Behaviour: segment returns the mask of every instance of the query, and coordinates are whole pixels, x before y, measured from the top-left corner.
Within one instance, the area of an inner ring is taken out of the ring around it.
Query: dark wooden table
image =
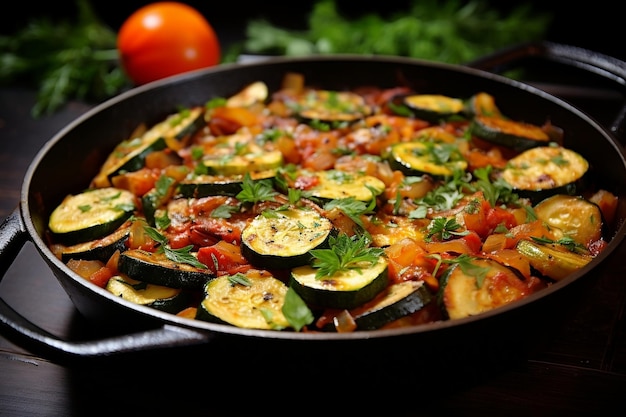
[[[498,350],[473,351],[463,366],[442,368],[444,375],[437,378],[429,372],[415,374],[416,387],[392,380],[360,378],[355,381],[350,373],[328,374],[321,382],[310,381],[310,369],[300,363],[284,364],[279,368],[292,370],[284,375],[272,375],[281,355],[255,363],[245,351],[230,355],[214,354],[209,346],[198,349],[177,348],[161,352],[72,363],[44,357],[0,336],[0,415],[4,416],[167,415],[219,415],[226,416],[283,415],[318,412],[333,416],[342,413],[372,415],[482,416],[487,415],[518,416],[626,416],[626,262],[626,243],[601,268],[585,278],[581,288],[566,296],[555,299],[543,318],[535,319],[538,332],[520,345],[506,345]],[[73,102],[56,115],[35,120],[29,115],[36,96],[33,91],[16,88],[0,90],[0,218],[5,218],[17,207],[23,178],[32,159],[43,144],[64,126],[90,108],[88,104]],[[27,243],[0,282],[0,297],[27,318],[58,337],[71,339],[98,335],[98,331],[76,311],[72,303],[31,243]],[[427,362],[446,359],[411,356],[411,346],[400,352],[387,353],[381,360]],[[230,364],[249,362],[250,372],[229,375]],[[458,340],[459,352],[480,342],[479,340]],[[431,389],[423,390],[424,381],[432,381]],[[247,346],[251,355],[256,347]]]

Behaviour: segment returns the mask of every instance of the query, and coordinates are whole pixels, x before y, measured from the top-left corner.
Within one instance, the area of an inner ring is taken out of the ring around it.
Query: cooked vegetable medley
[[[584,267],[607,246],[603,233],[614,217],[618,197],[593,185],[592,167],[585,158],[565,145],[566,132],[546,121],[540,126],[510,119],[497,106],[497,98],[478,90],[472,98],[423,95],[403,87],[346,91],[313,89],[300,74],[286,74],[281,90],[272,92],[259,80],[231,97],[215,98],[204,104],[180,110],[153,125],[142,125],[111,152],[87,190],[65,197],[49,218],[49,247],[76,274],[128,301],[189,318],[245,328],[309,332],[346,332],[408,326],[473,316],[529,296]]]

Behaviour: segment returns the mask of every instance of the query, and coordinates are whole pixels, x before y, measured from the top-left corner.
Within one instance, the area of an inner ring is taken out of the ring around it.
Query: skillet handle
[[[502,73],[517,66],[528,59],[537,58],[574,68],[599,76],[617,85],[622,92],[626,92],[626,62],[616,58],[597,52],[578,47],[545,41],[519,44],[496,52],[466,63],[467,66],[496,73]],[[626,101],[623,101],[617,115],[608,128],[619,140],[626,141]]]
[[[76,358],[102,357],[116,354],[134,352],[181,346],[188,346],[207,343],[211,337],[209,333],[175,326],[167,325],[155,329],[143,330],[129,334],[109,337],[97,340],[81,341],[70,341],[61,339],[34,324],[10,307],[4,300],[0,297],[0,333],[25,348],[42,355],[47,358],[52,357],[61,359]],[[0,282],[28,239],[28,235],[18,206],[0,225]]]

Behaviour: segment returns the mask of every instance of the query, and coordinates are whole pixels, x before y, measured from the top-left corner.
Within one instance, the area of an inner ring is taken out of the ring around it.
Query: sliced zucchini
[[[167,204],[175,194],[177,190],[177,182],[174,178],[162,175],[157,181],[154,188],[143,195],[141,199],[142,203],[142,209],[146,220],[149,225],[155,227],[155,214],[157,210]]]
[[[559,194],[565,194],[572,195],[581,194],[585,187],[585,177],[589,170],[589,163],[583,156],[569,149],[558,146],[543,146],[530,149],[509,160],[506,167],[501,173],[502,179],[512,186],[515,191],[522,197],[527,198],[536,203],[552,195]]]
[[[154,253],[136,249],[132,249],[126,251],[121,254],[118,262],[118,270],[122,273],[134,279],[149,283],[173,288],[190,289],[201,289],[209,280],[215,278],[210,268],[202,269],[185,263],[177,262],[168,259],[164,253]]]
[[[295,105],[297,115],[302,119],[310,121],[317,121],[329,123],[353,122],[364,118],[372,114],[373,110],[365,101],[363,97],[353,92],[324,90],[316,90],[312,89],[306,91],[299,99]]]
[[[113,254],[118,250],[122,252],[127,249],[126,245],[131,229],[130,225],[125,224],[112,233],[100,239],[82,243],[66,247],[61,251],[61,260],[66,263],[71,259],[92,260],[98,260],[106,263]]]
[[[483,116],[501,118],[503,117],[501,112],[496,105],[494,97],[486,92],[480,92],[473,95],[467,102],[466,107],[466,111],[470,117]]]
[[[550,226],[557,239],[566,238],[571,238],[577,243],[588,247],[589,244],[598,240],[602,237],[603,222],[603,218],[601,210],[599,206],[579,196],[574,196],[558,194],[550,197],[537,204],[534,208],[535,213],[539,219]]]
[[[415,139],[416,140],[424,142],[425,141],[441,142],[448,143],[456,143],[458,139],[455,135],[451,133],[442,126],[430,126],[419,130],[418,129]]]
[[[581,254],[572,252],[563,246],[556,244],[543,244],[524,239],[519,241],[516,247],[517,251],[527,258],[532,268],[547,277],[557,280],[563,279],[588,264],[594,258],[587,254]]]
[[[98,239],[111,233],[123,224],[133,213],[136,208],[135,195],[129,191],[110,187],[105,188],[93,189],[74,195],[67,196],[54,210],[49,217],[49,229],[52,233],[55,240],[66,245],[72,245]]]
[[[293,268],[291,272],[290,285],[308,305],[323,308],[350,309],[355,308],[371,300],[388,286],[388,263],[384,257],[379,257],[375,264],[366,263],[363,268],[342,270],[329,277],[316,278],[317,269],[309,265]]]
[[[456,98],[435,94],[417,94],[413,95],[408,95],[403,97],[403,103],[408,107],[415,117],[429,121],[434,122],[454,116],[462,114],[465,107],[463,100]]]
[[[468,163],[463,157],[457,146],[453,144],[428,141],[413,141],[409,142],[398,143],[392,146],[388,157],[391,168],[402,171],[405,175],[414,176],[418,176],[428,174],[436,178],[447,177],[453,176],[456,171],[463,171],[467,169]]]
[[[241,248],[242,254],[251,264],[268,269],[285,269],[306,264],[313,258],[309,250],[327,247],[329,238],[334,231],[333,225],[329,220],[313,210],[290,208],[283,210],[268,211],[256,216],[242,231],[241,240]]]
[[[166,119],[155,125],[139,137],[132,138],[119,143],[110,154],[93,182],[95,186],[102,187],[111,185],[111,178],[121,173],[137,171],[145,166],[145,156],[152,152],[162,150],[169,146],[176,150],[182,147],[182,142],[200,129],[204,124],[204,110],[201,106],[190,109],[186,109],[178,113],[169,115]]]
[[[106,286],[106,290],[119,297],[137,304],[149,307],[174,314],[186,308],[191,300],[189,293],[177,288],[172,288],[164,286],[151,284],[120,275],[117,275],[110,278]]]
[[[476,315],[510,303],[525,297],[531,292],[517,271],[491,259],[474,258],[468,262],[452,264],[444,274],[441,281],[444,285],[443,290],[443,302],[449,319],[456,319]]]
[[[357,330],[371,330],[378,329],[391,322],[399,319],[415,312],[421,309],[431,301],[432,297],[430,293],[422,281],[406,281],[388,286],[385,290],[372,300],[360,307],[350,310],[350,314],[353,318],[357,326]],[[323,330],[333,330],[326,327]]]
[[[190,198],[198,198],[210,196],[236,196],[242,189],[242,185],[244,181],[245,174],[237,174],[233,175],[196,175],[186,178],[178,184],[178,191],[183,197]],[[249,173],[252,181],[275,178],[277,170],[271,169],[262,171],[254,171]]]
[[[470,129],[472,134],[482,139],[492,143],[510,148],[516,151],[522,151],[536,147],[548,145],[551,139],[549,135],[540,127],[532,124],[511,120],[496,116],[487,116],[479,115],[474,117]]]
[[[265,171],[279,168],[283,163],[283,154],[278,150],[267,150],[258,144],[247,135],[237,134],[221,139],[220,143],[203,156],[202,162],[208,170],[208,174],[229,176],[234,175],[241,175],[258,171]]]
[[[248,85],[236,94],[228,98],[226,105],[228,107],[248,107],[256,103],[263,103],[269,96],[269,91],[267,86],[264,82],[258,81]]]
[[[208,282],[204,289],[204,297],[197,308],[196,319],[219,323],[224,323],[243,328],[274,330],[281,330],[290,326],[282,311],[288,287],[281,281],[266,272],[250,271],[245,274],[238,274],[234,276],[220,276]]]
[[[382,193],[385,189],[385,183],[376,177],[358,173],[331,169],[331,170],[307,173],[303,171],[303,175],[317,178],[317,184],[306,190],[308,194],[314,197],[327,200],[350,198],[351,197],[359,201],[370,201]]]

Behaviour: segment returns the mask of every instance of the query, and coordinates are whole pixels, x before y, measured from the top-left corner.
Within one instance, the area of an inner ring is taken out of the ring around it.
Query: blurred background
[[[617,7],[618,3],[607,0],[596,0],[592,2],[559,2],[547,0],[515,0],[509,1],[487,0],[489,6],[505,15],[521,5],[529,6],[535,15],[550,15],[550,22],[546,34],[547,40],[574,45],[590,49],[626,60],[626,46],[623,40],[624,15],[620,13]],[[196,8],[207,18],[218,34],[223,45],[227,46],[245,39],[248,22],[255,19],[264,19],[278,27],[290,29],[305,29],[315,1],[300,0],[287,2],[250,0],[226,1],[193,0],[184,2]],[[12,3],[11,12],[5,11],[0,14],[0,34],[10,34],[20,29],[31,19],[37,17],[61,18],[66,19],[75,16],[77,8],[74,0],[58,0],[47,2],[40,2],[36,5],[25,1]],[[335,0],[339,12],[347,18],[354,19],[369,13],[375,13],[384,18],[409,9],[414,0],[366,2],[362,0]],[[89,0],[93,8],[102,21],[116,31],[125,19],[134,11],[151,1],[127,0],[123,2],[115,2],[100,0]],[[448,1],[430,1],[444,6]],[[519,25],[519,31],[523,30],[523,26]]]
[[[182,2],[192,6],[204,16],[217,34],[223,63],[235,62],[243,55],[306,55],[320,53],[346,53],[405,56],[454,64],[464,64],[519,43],[545,40],[579,47],[626,61],[626,49],[622,34],[623,18],[614,4],[601,0],[576,5],[559,2],[531,0],[413,0],[374,2],[347,0],[306,0],[287,2],[242,0],[230,2],[187,0]],[[94,103],[112,96],[131,86],[125,76],[118,71],[119,57],[115,48],[115,38],[124,21],[138,9],[155,1],[128,0],[122,3],[99,0],[59,0],[34,6],[26,2],[14,3],[12,13],[0,13],[0,86],[12,88],[20,86],[39,91],[33,115],[50,114],[70,99],[77,98]],[[568,74],[542,66],[531,76],[527,67],[524,75],[507,72],[506,76],[544,83],[567,83]],[[85,24],[85,14],[80,13],[82,3],[94,16],[102,42],[94,44],[93,15]],[[579,80],[575,74],[573,83],[579,96]],[[564,97],[562,90],[549,92]]]

